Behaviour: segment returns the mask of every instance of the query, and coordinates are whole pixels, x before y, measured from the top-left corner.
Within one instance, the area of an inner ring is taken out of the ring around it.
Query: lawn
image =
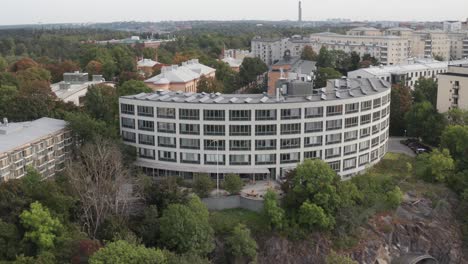
[[[268,231],[267,226],[269,225],[265,221],[262,215],[259,213],[243,209],[227,209],[229,210],[216,211],[210,212],[210,223],[216,233],[220,235],[228,233],[239,223],[245,224],[253,233],[259,234]]]

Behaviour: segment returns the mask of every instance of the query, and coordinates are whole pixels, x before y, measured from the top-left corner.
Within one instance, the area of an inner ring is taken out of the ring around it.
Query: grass
[[[243,209],[227,209],[229,210],[216,211],[210,212],[210,223],[216,233],[217,234],[221,235],[229,233],[239,222],[245,225],[255,234],[264,233],[268,231],[268,225],[265,221],[262,215],[259,213]]]

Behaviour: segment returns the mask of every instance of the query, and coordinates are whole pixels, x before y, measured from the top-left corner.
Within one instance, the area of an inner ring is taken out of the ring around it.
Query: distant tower
[[[303,2],[299,1],[298,12],[298,22],[301,23],[302,23],[302,3]]]

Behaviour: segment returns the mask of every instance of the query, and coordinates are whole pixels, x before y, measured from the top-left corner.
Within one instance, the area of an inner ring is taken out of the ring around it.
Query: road
[[[405,139],[407,138],[401,137],[390,137],[389,140],[388,152],[399,153],[405,154],[409,156],[414,157],[416,156],[414,152],[408,147],[400,143],[400,141]]]

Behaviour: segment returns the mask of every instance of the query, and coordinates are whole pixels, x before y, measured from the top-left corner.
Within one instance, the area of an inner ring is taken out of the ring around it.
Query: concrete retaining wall
[[[241,208],[257,212],[261,212],[263,208],[263,200],[255,200],[246,198],[239,195],[234,195],[230,196],[212,197],[202,199],[202,202],[207,206],[208,210],[221,210],[237,208]]]

